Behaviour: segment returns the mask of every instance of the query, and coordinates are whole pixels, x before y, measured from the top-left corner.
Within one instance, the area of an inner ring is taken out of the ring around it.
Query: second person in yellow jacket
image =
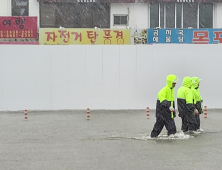
[[[192,131],[196,131],[197,129],[197,125],[194,114],[198,112],[194,104],[194,96],[191,89],[192,83],[192,78],[188,77],[185,77],[183,80],[183,85],[178,89],[177,94],[177,102],[179,114],[182,120],[182,125],[181,130],[184,132]]]

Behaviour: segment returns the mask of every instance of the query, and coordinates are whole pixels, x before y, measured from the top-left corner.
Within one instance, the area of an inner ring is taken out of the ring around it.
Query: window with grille
[[[155,4],[150,4],[150,28],[154,28],[158,27],[163,28],[186,28],[190,27],[195,28],[213,28],[213,3],[153,3]]]
[[[128,19],[128,15],[114,15],[114,25],[127,25],[128,21],[127,23]]]
[[[29,16],[29,1],[27,0],[13,0],[11,1],[12,7],[12,16]]]

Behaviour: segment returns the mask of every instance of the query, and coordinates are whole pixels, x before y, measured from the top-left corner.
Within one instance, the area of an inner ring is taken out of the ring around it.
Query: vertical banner
[[[130,30],[122,29],[82,29],[62,28],[40,28],[39,35],[39,44],[42,45],[58,45],[79,44],[87,44],[96,45],[98,44],[103,45],[101,44],[110,45],[119,45],[130,44]]]
[[[0,17],[0,38],[34,38],[34,39],[38,38],[37,33],[37,17],[27,17],[19,16],[17,17]]]

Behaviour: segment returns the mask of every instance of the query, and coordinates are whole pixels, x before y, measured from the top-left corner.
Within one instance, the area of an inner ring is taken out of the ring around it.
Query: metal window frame
[[[128,24],[128,16],[130,15],[126,14],[113,14],[113,26],[127,26]],[[125,24],[121,24],[121,20],[120,19],[120,24],[116,24],[114,23],[115,17],[118,17],[116,16],[122,17],[120,16],[125,16],[127,19],[127,23]]]
[[[184,7],[183,4],[185,3],[180,3],[182,4],[181,17],[181,28],[184,28],[184,24],[183,23],[184,19],[183,15],[184,11]],[[160,29],[161,20],[160,13],[160,3],[158,3],[158,23]],[[166,3],[164,3],[164,28],[166,28]],[[201,3],[198,3],[197,12],[197,19],[196,17],[197,23],[197,28],[199,28],[199,4]],[[215,4],[213,3],[213,27],[214,29],[215,24],[215,20],[214,22],[215,16]],[[175,11],[174,9],[175,15],[175,28],[177,27],[177,23],[176,16],[177,18],[176,12],[177,14],[176,6],[176,2],[175,5]],[[149,4],[148,6],[149,10],[149,14],[148,12],[149,18],[149,22],[148,24],[150,29],[150,9],[151,5]]]
[[[174,3],[174,28],[176,29],[177,20],[176,19],[176,15],[177,11],[176,8],[176,3]]]

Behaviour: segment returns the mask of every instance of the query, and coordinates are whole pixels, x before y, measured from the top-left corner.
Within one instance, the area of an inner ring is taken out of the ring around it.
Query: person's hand
[[[195,115],[199,115],[199,113],[197,109],[195,107],[194,113]]]
[[[203,109],[201,107],[201,110],[199,114],[202,114],[203,113]]]
[[[170,105],[169,109],[171,112],[175,112],[175,109],[171,106]]]

